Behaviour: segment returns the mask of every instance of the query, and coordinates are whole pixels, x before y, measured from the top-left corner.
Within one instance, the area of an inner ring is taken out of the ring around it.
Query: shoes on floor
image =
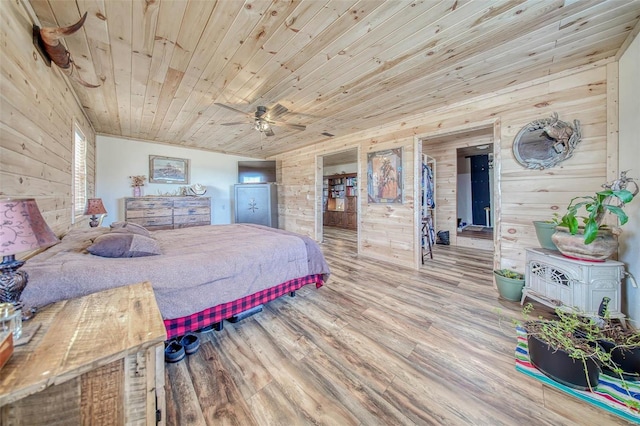
[[[191,355],[198,351],[200,344],[200,339],[195,333],[188,333],[181,337],[165,342],[165,361],[169,363],[175,363],[180,361],[185,358],[186,355]]]
[[[181,344],[174,340],[167,343],[164,351],[165,355],[165,361],[169,363],[175,363],[180,361],[185,358],[186,355],[184,347]]]
[[[192,333],[187,333],[180,339],[180,343],[184,348],[187,355],[190,355],[194,353],[199,349],[200,343],[200,339],[196,334]]]

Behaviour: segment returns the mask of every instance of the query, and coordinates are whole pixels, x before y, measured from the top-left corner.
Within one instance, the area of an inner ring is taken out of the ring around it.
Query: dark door
[[[485,208],[490,207],[490,195],[489,174],[488,155],[471,156],[471,181],[472,203],[472,210],[473,224],[480,225],[490,226],[486,219],[486,213]]]

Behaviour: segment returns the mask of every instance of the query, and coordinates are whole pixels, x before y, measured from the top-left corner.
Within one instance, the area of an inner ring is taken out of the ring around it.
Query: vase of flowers
[[[133,193],[134,197],[140,197],[143,195],[142,192],[142,188],[146,179],[146,176],[142,175],[139,175],[135,176],[128,176],[131,180],[131,185],[133,188]]]

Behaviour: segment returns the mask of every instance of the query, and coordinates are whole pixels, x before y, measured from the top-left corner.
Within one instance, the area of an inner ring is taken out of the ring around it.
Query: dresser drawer
[[[174,223],[176,226],[185,224],[189,224],[210,225],[210,216],[206,214],[204,215],[192,215],[174,216]]]
[[[153,209],[167,208],[172,209],[174,204],[172,199],[168,198],[167,199],[161,198],[130,198],[126,200],[125,210],[130,210]]]
[[[181,208],[176,208],[174,211],[174,216],[179,216],[200,215],[209,215],[210,213],[210,208],[208,207],[185,207]]]
[[[160,217],[152,218],[154,217],[131,218],[127,218],[127,221],[138,224],[144,227],[161,226],[171,226],[173,223],[173,216],[164,216]]]
[[[127,219],[132,218],[140,218],[159,217],[169,216],[169,219],[172,215],[173,210],[170,208],[159,208],[161,209],[149,210],[131,210],[126,212]]]
[[[173,204],[174,208],[202,207],[210,207],[210,198],[189,198],[187,199],[175,200]]]

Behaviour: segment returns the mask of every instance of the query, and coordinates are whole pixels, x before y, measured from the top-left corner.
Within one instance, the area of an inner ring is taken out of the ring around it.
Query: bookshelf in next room
[[[323,224],[326,226],[331,226],[357,230],[357,174],[344,174],[325,176],[323,180]]]

